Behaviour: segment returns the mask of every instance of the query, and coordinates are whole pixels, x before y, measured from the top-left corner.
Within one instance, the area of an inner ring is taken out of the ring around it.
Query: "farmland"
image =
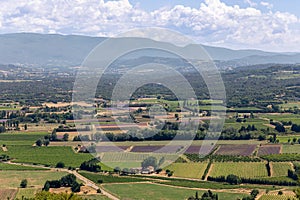
[[[28,181],[28,187],[33,187],[42,188],[46,180],[52,180],[59,179],[66,174],[65,172],[61,172],[43,171],[9,171],[9,173],[6,171],[0,171],[0,175],[1,183],[0,188],[5,188],[9,187],[14,188],[18,188],[22,179],[27,179]]]
[[[281,150],[281,145],[263,145],[261,146],[260,146],[257,154],[258,156],[269,155],[275,154],[279,154]]]
[[[42,164],[55,166],[58,162],[64,162],[66,166],[78,167],[82,162],[90,159],[93,157],[89,154],[78,154],[73,151],[71,147],[37,147],[18,145],[16,146],[8,146],[9,151],[5,153],[9,156],[14,159],[15,162],[32,163]],[[31,155],[36,155],[34,156]]]
[[[188,198],[190,196],[194,196],[196,190],[177,188],[172,188],[172,187],[153,184],[142,183],[138,183],[136,184],[129,184],[131,185],[125,184],[104,185],[104,188],[110,191],[117,196],[122,199],[133,199],[156,200],[165,199],[172,200],[179,200]],[[246,194],[232,193],[219,192],[218,194],[220,199],[235,199],[240,198],[246,196]],[[199,194],[201,194],[205,191],[198,190]],[[142,192],[135,192],[137,191],[144,191]]]
[[[0,170],[10,170],[23,171],[38,170],[48,170],[44,168],[33,167],[27,166],[17,165],[2,163],[0,163]]]
[[[260,198],[258,199],[261,200],[295,200],[297,199],[293,196],[283,195],[264,195]]]
[[[231,155],[244,156],[248,156],[252,155],[257,146],[258,145],[220,145],[219,149],[217,150],[215,154],[222,155]]]
[[[196,179],[200,179],[204,173],[205,170],[207,166],[207,163],[205,162],[201,163],[174,163],[164,168],[167,169],[168,169],[174,172],[173,176],[177,177],[192,178]]]
[[[292,165],[291,163],[277,162],[271,162],[270,165],[271,165],[272,173],[272,177],[274,177],[287,176],[288,172],[288,170],[292,170]]]
[[[217,162],[212,164],[212,169],[209,175],[209,176],[213,177],[226,176],[230,174],[233,174],[240,177],[248,178],[252,178],[267,177],[268,175],[267,170],[265,166],[265,163],[261,162],[255,163],[240,162],[234,163],[230,162],[224,163],[219,163]]]
[[[0,188],[0,199],[4,199],[2,200],[9,199],[7,200],[15,198],[17,191],[16,189],[6,189]]]
[[[299,154],[300,152],[300,145],[283,145],[282,148],[282,153],[292,153],[292,154],[294,153]]]

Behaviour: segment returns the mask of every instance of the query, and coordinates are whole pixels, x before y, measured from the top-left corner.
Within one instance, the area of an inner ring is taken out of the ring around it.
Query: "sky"
[[[296,0],[265,0],[261,1],[255,0],[112,0],[0,0],[0,34],[24,32],[47,33],[70,35],[104,36],[111,37],[135,28],[158,27],[170,29],[185,35],[198,43],[235,49],[258,49],[267,51],[290,52],[300,52],[300,1]]]

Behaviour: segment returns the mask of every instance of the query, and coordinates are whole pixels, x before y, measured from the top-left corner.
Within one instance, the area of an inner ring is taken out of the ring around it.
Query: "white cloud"
[[[272,5],[266,2],[260,2],[261,6],[267,7],[270,11],[264,12],[258,9],[252,1],[247,0],[249,7],[243,8],[237,5],[233,6],[229,6],[219,0],[207,0],[200,5],[199,9],[187,7],[182,5],[177,5],[171,8],[165,7],[149,12],[144,11],[137,6],[135,7],[127,0],[114,1],[94,0],[87,1],[81,0],[12,0],[8,1],[0,1],[0,33],[15,32],[34,32],[47,33],[80,34],[98,36],[109,36],[126,31],[133,28],[156,26],[174,29],[187,35],[199,42],[207,44],[214,44],[236,48],[258,48],[267,50],[286,51],[300,51],[300,46],[298,45],[300,41],[300,21],[295,15],[284,12],[272,12]]]
[[[263,2],[260,2],[261,5],[267,7],[265,8],[272,9],[273,8],[273,4],[270,4],[272,3],[261,1]]]

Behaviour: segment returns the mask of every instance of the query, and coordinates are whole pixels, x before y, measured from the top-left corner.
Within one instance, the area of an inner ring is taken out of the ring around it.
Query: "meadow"
[[[244,162],[238,162],[234,163],[230,162],[223,162],[221,163],[217,162],[212,164],[212,168],[210,173],[209,176],[212,177],[226,176],[230,174],[232,174],[236,175],[240,177],[248,178],[252,178],[267,177],[268,175],[265,163],[261,162],[254,162],[250,163]]]

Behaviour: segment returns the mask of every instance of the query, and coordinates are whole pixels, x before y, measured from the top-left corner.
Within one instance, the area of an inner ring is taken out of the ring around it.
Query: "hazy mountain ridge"
[[[37,66],[73,66],[81,64],[84,59],[94,47],[95,47],[107,38],[82,36],[47,34],[23,33],[16,33],[14,34],[6,34],[0,35],[0,64],[21,64]],[[284,64],[291,64],[300,63],[300,53],[278,53],[266,52],[258,50],[233,50],[225,48],[207,46],[203,46],[212,59],[217,61],[219,67],[235,67],[249,65],[273,63]],[[195,47],[194,45],[189,45],[183,48],[192,52]]]

